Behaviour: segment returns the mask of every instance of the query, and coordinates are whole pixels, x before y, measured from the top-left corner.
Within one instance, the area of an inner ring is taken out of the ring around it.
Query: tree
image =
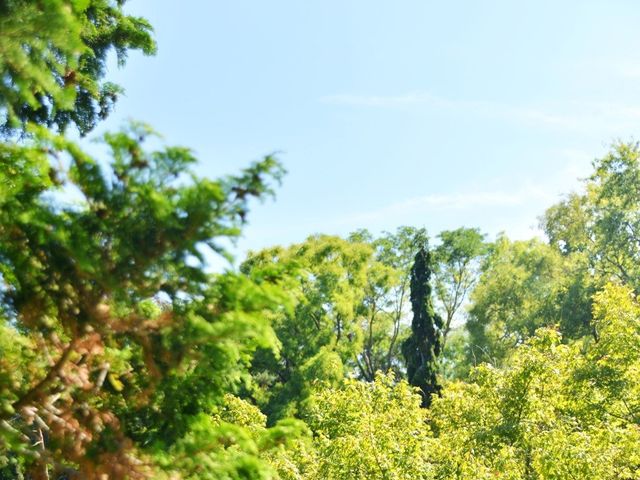
[[[640,177],[640,147],[638,143],[626,143],[620,142],[613,145],[610,152],[602,158],[593,161],[594,173],[585,180],[585,188],[582,193],[572,194],[568,198],[547,210],[541,222],[551,244],[565,255],[583,254],[586,268],[596,274],[594,279],[598,288],[612,280],[621,281],[633,287],[636,291],[640,290],[640,216],[640,194],[637,187]]]
[[[365,333],[362,351],[359,362],[361,377],[369,381],[373,381],[377,371],[387,372],[392,369],[398,377],[404,374],[404,360],[400,351],[402,343],[408,334],[407,320],[408,314],[410,274],[413,260],[416,251],[427,243],[427,231],[422,228],[404,226],[399,228],[394,232],[383,232],[377,239],[364,229],[353,233],[349,236],[350,242],[358,241],[368,243],[374,248],[377,261],[389,268],[383,272],[389,272],[370,280],[363,302],[363,321],[362,328]]]
[[[265,198],[284,171],[275,159],[268,157],[234,176],[216,180],[199,178],[191,169],[196,159],[187,147],[165,147],[150,152],[144,145],[155,132],[140,123],[102,137],[111,158],[94,158],[75,143],[47,128],[62,130],[71,122],[84,134],[107,112],[119,88],[103,80],[106,56],[113,47],[122,63],[129,49],[155,50],[147,21],[122,14],[122,2],[45,0],[37,2],[11,0],[0,3],[0,73],[0,105],[5,141],[0,144],[0,418],[0,478],[159,478],[190,474],[186,464],[167,460],[167,452],[178,453],[181,444],[201,449],[219,439],[222,425],[204,421],[245,378],[255,348],[277,347],[268,314],[288,306],[288,298],[280,286],[278,272],[256,269],[250,276],[229,271],[218,275],[206,274],[206,257],[216,252],[229,256],[219,242],[239,236],[252,198]],[[245,464],[242,454],[225,463],[225,471],[239,475]],[[13,133],[24,133],[18,142]],[[253,458],[257,469],[264,465]]]
[[[434,254],[436,267],[434,272],[436,297],[445,314],[442,335],[442,350],[445,351],[447,338],[451,329],[453,320],[467,298],[468,294],[475,284],[479,273],[479,259],[486,251],[484,240],[485,236],[476,229],[462,227],[455,230],[441,232],[438,236],[440,243],[435,249]]]
[[[435,313],[431,297],[431,254],[422,247],[416,255],[415,260],[411,273],[410,294],[413,313],[411,328],[411,335],[403,342],[402,351],[406,359],[407,377],[410,384],[419,388],[422,396],[422,405],[426,407],[430,404],[432,395],[439,393],[441,388],[437,380],[437,359],[441,351],[441,330],[443,326],[442,319]]]
[[[299,450],[285,457],[299,478],[314,479],[362,478],[399,479],[407,478],[468,480],[557,478],[614,479],[635,479],[640,465],[637,447],[640,441],[638,426],[640,349],[639,334],[640,306],[629,288],[609,284],[596,295],[594,312],[601,338],[597,342],[588,337],[564,343],[557,329],[543,328],[514,349],[504,366],[481,365],[472,370],[469,380],[448,382],[427,410],[420,408],[421,399],[406,381],[397,381],[393,376],[379,374],[373,383],[347,379],[336,386],[317,382],[302,414],[312,432],[313,444],[303,443],[303,456]]]
[[[312,480],[321,479],[408,479],[431,479],[433,469],[429,462],[430,432],[426,422],[426,411],[420,407],[422,398],[405,380],[397,381],[392,374],[378,373],[373,382],[361,382],[353,379],[344,381],[341,385],[328,388],[318,384],[304,416],[314,435],[314,444],[317,457],[315,474],[305,478]]]
[[[597,342],[588,337],[572,342],[563,342],[557,330],[549,328],[540,329],[530,338],[514,349],[505,366],[500,368],[485,364],[473,370],[469,382],[452,382],[444,388],[441,397],[434,399],[430,414],[436,439],[429,454],[438,468],[436,478],[479,479],[504,478],[516,479],[531,478],[636,479],[640,461],[637,454],[640,437],[638,413],[640,409],[637,370],[640,366],[640,329],[640,311],[637,299],[628,288],[608,285],[596,295],[594,309],[596,322],[602,337]]]
[[[562,274],[562,261],[559,255],[545,244],[536,240],[512,242],[502,235],[495,243],[482,268],[482,274],[478,283],[472,294],[472,302],[466,327],[469,332],[471,363],[475,365],[483,361],[499,364],[514,347],[533,335],[536,329],[555,320],[549,315],[555,290],[554,283]]]
[[[266,417],[256,406],[231,394],[226,394],[222,403],[210,413],[200,415],[194,423],[190,435],[185,437],[175,444],[165,453],[163,461],[174,468],[178,466],[182,478],[197,480],[208,478],[272,480],[272,479],[293,480],[309,477],[317,462],[309,429],[302,421],[289,419],[283,421],[271,428],[266,428]]]
[[[285,248],[276,247],[250,254],[240,269],[247,273],[267,267],[285,272],[288,291],[295,305],[293,311],[280,311],[272,320],[281,347],[277,353],[267,349],[257,352],[252,369],[256,383],[251,395],[264,409],[271,421],[295,413],[308,392],[305,372],[312,371],[322,379],[335,378],[336,372],[352,372],[358,369],[358,355],[362,350],[365,333],[361,326],[362,315],[366,307],[363,302],[368,292],[393,273],[375,259],[372,247],[366,243],[352,242],[334,236],[319,235],[308,238],[305,242]]]
[[[487,361],[499,366],[515,347],[533,335],[539,327],[558,325],[566,339],[577,338],[592,333],[591,322],[591,296],[593,292],[588,273],[578,256],[563,256],[553,248],[538,240],[512,242],[503,236],[496,240],[483,263],[481,276],[471,295],[471,302],[466,328],[469,334],[468,360],[471,366]]]
[[[6,136],[16,132],[23,132],[29,122],[56,128],[61,131],[73,123],[83,135],[89,132],[99,121],[107,116],[122,90],[120,86],[104,80],[108,55],[112,50],[116,53],[119,65],[124,65],[129,50],[140,50],[146,54],[154,54],[156,46],[151,36],[151,27],[145,19],[126,15],[122,9],[124,1],[108,0],[6,0],[0,3],[0,58],[0,133]]]
[[[376,239],[365,230],[352,233],[347,240],[326,236],[313,236],[301,244],[285,248],[277,247],[250,254],[241,268],[249,273],[255,266],[270,265],[288,272],[289,292],[294,296],[296,305],[293,316],[284,314],[274,318],[274,325],[282,347],[277,355],[270,351],[258,351],[252,367],[256,387],[248,395],[264,407],[271,422],[286,415],[295,415],[310,392],[310,383],[314,378],[334,382],[340,379],[343,373],[373,382],[378,371],[395,371],[398,375],[404,371],[399,346],[407,330],[404,326],[409,280],[410,256],[417,246],[426,241],[426,235],[423,230],[404,227],[394,234],[386,233]]]
[[[155,455],[187,435],[195,418],[221,401],[222,394],[240,384],[254,349],[276,345],[266,313],[288,302],[275,277],[256,270],[251,277],[230,272],[212,277],[204,272],[203,247],[223,252],[217,241],[238,236],[250,199],[269,194],[271,181],[280,177],[282,167],[271,157],[244,170],[239,176],[216,180],[200,179],[189,170],[195,159],[187,148],[173,147],[147,152],[142,145],[153,132],[138,124],[123,132],[104,135],[112,156],[110,167],[86,154],[74,142],[40,129],[22,145],[0,143],[0,182],[6,186],[0,198],[0,326],[2,337],[11,340],[0,345],[0,419],[0,454],[17,476],[21,470],[38,479],[74,469],[88,479],[104,474],[118,478],[154,475]],[[58,165],[57,158],[68,158],[67,164]],[[73,188],[76,193],[72,200],[66,192]]]
[[[640,181],[640,143],[620,143],[613,146],[612,151],[603,158],[594,162],[594,173],[587,181],[587,193],[589,198],[595,251],[595,263],[605,279],[615,278],[633,287],[636,291],[640,290],[640,218],[640,192],[638,188]]]
[[[593,242],[588,209],[586,196],[571,193],[561,202],[547,209],[540,223],[547,236],[550,245],[564,255],[569,255],[586,252],[590,249]]]

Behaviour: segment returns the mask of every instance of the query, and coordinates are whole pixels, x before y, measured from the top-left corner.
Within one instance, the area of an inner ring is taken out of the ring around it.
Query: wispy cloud
[[[442,98],[423,92],[414,92],[401,95],[393,95],[387,96],[342,94],[325,96],[320,98],[321,102],[326,103],[343,105],[370,107],[396,107],[409,105],[428,104],[443,106],[451,106],[451,102]]]
[[[593,61],[591,67],[592,69],[603,73],[610,77],[612,76],[617,77],[623,80],[628,80],[635,81],[640,79],[640,64],[624,59],[614,59],[607,58]]]
[[[565,184],[575,185],[589,176],[592,170],[592,162],[596,156],[597,152],[590,152],[575,148],[563,148],[552,152],[559,162],[564,162],[564,167],[556,176],[561,184],[559,186],[566,190]]]
[[[543,204],[551,203],[557,196],[553,193],[534,186],[527,186],[516,191],[480,191],[463,193],[443,194],[432,194],[406,199],[369,212],[363,212],[348,216],[342,219],[341,223],[347,223],[355,225],[392,218],[404,217],[424,213],[435,212],[439,213],[464,210],[479,210],[489,208],[517,207],[532,202]]]
[[[413,92],[400,95],[364,95],[342,94],[325,96],[320,98],[321,103],[356,107],[377,108],[427,107],[435,109],[451,111],[466,115],[473,115],[486,118],[520,122],[524,124],[583,131],[597,131],[601,134],[608,132],[617,132],[640,128],[640,106],[626,105],[608,102],[568,102],[561,104],[551,104],[533,107],[478,100],[456,100],[438,96],[425,92]]]
[[[537,218],[550,206],[558,201],[568,193],[581,188],[580,179],[585,178],[589,171],[588,160],[592,159],[588,153],[575,149],[565,149],[548,151],[562,166],[552,175],[535,181],[510,178],[496,178],[491,187],[486,189],[475,189],[471,187],[451,193],[435,193],[403,199],[375,209],[348,214],[336,220],[336,226],[347,226],[352,229],[358,226],[383,225],[401,222],[415,223],[417,219],[428,218],[440,222],[445,222],[449,219],[464,219],[476,223],[482,228],[495,233],[503,230],[516,238],[526,238],[540,234]]]

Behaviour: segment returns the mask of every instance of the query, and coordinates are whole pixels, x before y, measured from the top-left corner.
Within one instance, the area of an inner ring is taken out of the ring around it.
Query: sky
[[[151,123],[168,144],[191,146],[199,159],[198,173],[213,177],[234,172],[267,154],[276,153],[288,172],[274,199],[254,205],[237,254],[267,246],[299,242],[312,233],[345,234],[363,227],[375,233],[405,225],[426,227],[431,235],[461,226],[478,227],[492,237],[501,231],[518,240],[540,235],[537,218],[564,194],[580,188],[580,179],[589,175],[592,159],[603,156],[615,140],[633,140],[640,128],[640,2],[629,0],[498,1],[362,0],[246,0],[220,1],[128,0],[126,11],[147,17],[155,28],[159,51],[155,58],[132,54],[125,68],[110,67],[108,78],[122,85],[127,92],[100,130],[117,128],[130,118]]]

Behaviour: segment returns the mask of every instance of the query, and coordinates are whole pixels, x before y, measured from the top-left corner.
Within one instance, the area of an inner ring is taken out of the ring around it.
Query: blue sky
[[[165,135],[167,143],[191,146],[200,158],[199,172],[210,177],[233,172],[268,153],[277,152],[289,172],[275,200],[254,207],[239,251],[298,241],[315,232],[342,234],[365,226],[375,232],[403,225],[425,226],[433,236],[444,229],[475,225],[491,235],[504,231],[514,239],[536,236],[537,217],[563,194],[580,186],[576,178],[588,175],[592,158],[603,155],[614,139],[632,140],[640,125],[640,2],[628,0],[501,1],[351,0],[266,1],[260,0],[207,1],[129,0],[127,11],[148,17],[155,28],[159,49],[157,57],[132,56],[124,69],[111,68],[110,78],[124,86],[127,93],[102,129],[118,127],[129,117],[148,122]]]

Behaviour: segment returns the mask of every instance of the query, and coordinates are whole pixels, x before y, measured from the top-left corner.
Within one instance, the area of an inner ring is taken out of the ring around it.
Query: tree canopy
[[[71,123],[75,125],[81,134],[86,134],[102,119],[106,118],[122,91],[121,87],[104,79],[109,53],[114,51],[119,65],[124,66],[129,50],[139,50],[146,54],[153,54],[156,49],[150,24],[143,18],[126,15],[123,11],[124,0],[5,0],[0,5],[0,69],[2,76],[0,83],[0,133],[7,135],[24,130],[29,121],[64,131]]]
[[[241,236],[253,203],[272,196],[285,171],[277,159],[269,155],[229,176],[213,179],[197,175],[197,156],[187,147],[166,145],[150,126],[136,122],[101,136],[103,155],[90,154],[83,140],[72,140],[67,128],[73,124],[83,136],[108,114],[122,89],[106,79],[110,51],[122,66],[129,51],[156,52],[151,26],[145,19],[127,15],[121,0],[0,0],[0,480],[146,479],[423,480],[531,479],[640,479],[640,148],[637,143],[616,143],[605,157],[596,160],[583,188],[550,207],[540,221],[548,238],[512,241],[503,234],[490,240],[476,228],[445,229],[430,240],[424,227],[403,226],[392,232],[356,231],[345,237],[317,234],[293,245],[268,247],[214,272],[209,261],[218,255],[232,261],[229,244]]]

